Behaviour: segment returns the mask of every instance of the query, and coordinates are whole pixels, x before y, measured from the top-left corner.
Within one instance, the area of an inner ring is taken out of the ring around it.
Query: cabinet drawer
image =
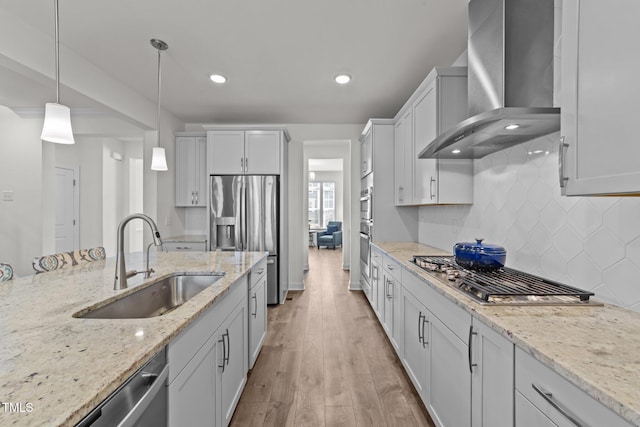
[[[245,275],[232,285],[226,295],[222,297],[189,325],[175,338],[169,343],[167,351],[167,358],[169,366],[169,374],[168,383],[171,383],[206,342],[210,337],[231,313],[238,304],[247,298],[248,291],[247,286],[247,276]]]
[[[162,245],[169,251],[206,251],[206,242],[166,242]]]
[[[383,269],[399,283],[401,282],[402,278],[402,268],[401,264],[394,259],[387,255],[383,255],[383,259],[382,261],[383,265]]]
[[[376,247],[372,245],[371,248],[371,255],[372,261],[376,262],[380,265],[382,265],[383,259],[383,254],[381,250]]]
[[[267,270],[267,259],[266,257],[251,268],[251,273],[250,280],[250,284],[249,289],[253,288],[266,274]]]
[[[612,411],[542,363],[521,349],[516,346],[515,360],[516,390],[541,412],[549,418],[556,424],[563,425],[572,425],[569,421],[572,416],[580,425],[587,426],[630,427],[630,424]],[[519,419],[524,420],[526,414],[516,412],[516,425]]]
[[[402,280],[403,287],[413,294],[417,299],[443,323],[461,340],[466,343],[469,338],[469,330],[471,323],[471,315],[431,287],[425,280],[418,277],[411,272],[405,270]]]

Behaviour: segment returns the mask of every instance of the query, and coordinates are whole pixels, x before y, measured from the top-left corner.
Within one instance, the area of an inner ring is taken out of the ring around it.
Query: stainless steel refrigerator
[[[239,251],[268,251],[267,272],[267,304],[278,304],[279,286],[279,261],[278,257],[279,243],[279,177],[268,175],[229,175],[215,176],[211,175],[210,204],[209,208],[210,220],[210,249],[234,250]]]

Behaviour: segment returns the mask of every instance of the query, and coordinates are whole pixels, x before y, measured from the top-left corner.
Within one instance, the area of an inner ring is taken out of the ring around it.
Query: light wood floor
[[[289,292],[289,300],[283,305],[268,307],[268,335],[259,357],[252,371],[231,423],[232,426],[434,426],[404,371],[400,362],[362,292],[348,290],[348,272],[343,271],[340,250],[310,248],[310,269],[305,278],[305,292]]]

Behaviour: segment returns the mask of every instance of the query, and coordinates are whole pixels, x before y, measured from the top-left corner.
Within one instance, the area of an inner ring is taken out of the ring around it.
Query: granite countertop
[[[552,369],[557,373],[634,425],[640,425],[640,313],[609,304],[589,306],[488,306],[479,304],[450,286],[447,281],[434,274],[428,273],[409,262],[413,255],[452,255],[439,249],[416,243],[377,242],[373,244],[401,263],[407,270],[431,284],[436,290]]]
[[[0,283],[0,425],[38,426],[74,425],[160,350],[227,291],[230,286],[249,271],[252,266],[267,255],[263,252],[158,252],[150,264],[156,271],[152,279],[144,280],[139,276],[129,279],[129,289],[113,291],[115,264],[114,258]],[[105,300],[112,300],[138,287],[177,272],[212,272],[217,270],[216,257],[221,257],[219,265],[225,276],[177,309],[159,317],[143,319],[81,319],[71,317],[74,313]],[[136,255],[127,262],[128,269],[138,268],[143,265],[141,256]],[[5,403],[14,405],[12,412]]]

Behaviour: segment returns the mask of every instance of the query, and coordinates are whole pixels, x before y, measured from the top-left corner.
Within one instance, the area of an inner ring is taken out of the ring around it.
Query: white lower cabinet
[[[178,426],[195,425],[216,426],[215,409],[216,394],[215,369],[216,359],[214,349],[214,337],[211,337],[184,369],[170,384],[168,390],[168,398],[169,406],[168,410],[169,420],[169,426]]]
[[[512,427],[514,423],[514,380],[513,376],[514,356],[514,347],[513,343],[490,328],[476,318],[473,318],[470,339],[471,350],[469,354],[469,362],[471,373],[471,398],[472,426],[477,427]]]
[[[169,368],[168,389],[168,410],[169,426],[188,426],[192,425],[226,427],[229,423],[246,382],[248,345],[247,312],[247,303],[248,281],[245,275],[235,283],[225,295],[175,338],[167,347]]]
[[[216,403],[219,416],[217,425],[225,427],[229,425],[235,409],[247,380],[246,374],[248,369],[246,356],[248,351],[247,340],[247,311],[246,300],[238,304],[231,315],[217,331],[214,351],[217,359],[216,368],[216,395],[219,396]]]
[[[265,273],[254,286],[250,289],[249,294],[248,318],[249,322],[249,369],[253,368],[267,334],[267,278]]]
[[[430,329],[429,340],[430,354],[430,364],[428,377],[429,383],[429,395],[426,403],[436,424],[442,426],[457,426],[462,427],[471,425],[471,377],[468,366],[468,346],[443,323],[434,315],[429,322]]]
[[[403,327],[402,333],[404,346],[401,359],[404,367],[416,390],[424,402],[429,394],[427,376],[427,369],[429,362],[429,352],[428,350],[429,338],[428,334],[429,330],[426,326],[430,320],[430,314],[425,307],[418,299],[405,289],[402,295]]]
[[[516,346],[515,355],[515,378],[516,398],[515,421],[517,427],[526,426],[552,425],[563,426],[587,426],[628,427],[632,425],[594,399],[526,352]],[[549,420],[548,424],[545,419]],[[536,424],[539,419],[540,423]]]

